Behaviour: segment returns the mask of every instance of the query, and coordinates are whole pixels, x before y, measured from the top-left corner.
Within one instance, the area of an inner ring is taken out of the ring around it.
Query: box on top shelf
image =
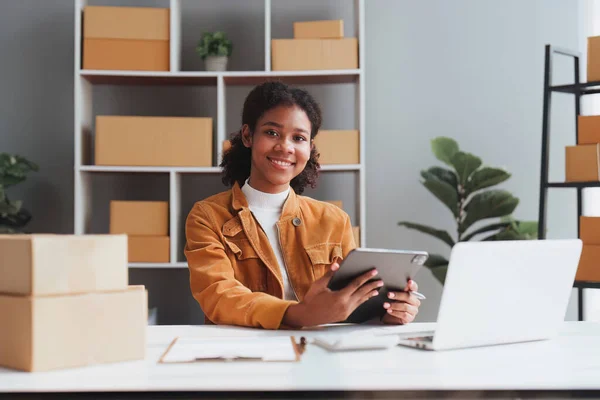
[[[83,14],[83,69],[115,70],[170,71],[170,12],[169,8],[125,7],[85,6]]]
[[[592,37],[588,37],[587,54],[587,82],[595,82],[600,81],[600,36],[596,36]]]
[[[358,40],[355,38],[343,38],[341,39],[272,39],[271,45],[272,67],[272,71],[297,70],[323,70],[358,69]]]
[[[332,164],[360,164],[360,150],[359,130],[320,130],[315,138],[314,143],[318,153],[320,152],[319,163],[323,165]]]
[[[144,359],[146,350],[147,302],[147,292],[143,286],[131,286],[122,290],[116,291],[37,297],[0,295],[0,325],[2,329],[2,340],[0,340],[0,365],[24,371],[43,371],[105,363]]]
[[[185,167],[212,167],[213,147],[213,118],[197,117],[153,117],[131,116],[96,116],[95,146],[95,165],[132,166],[162,166]]]
[[[293,23],[294,39],[313,39],[334,38],[338,39],[344,37],[343,20],[320,20],[316,21],[298,21]]]
[[[127,254],[127,237],[123,235],[70,235],[48,234],[34,234],[30,235],[0,235],[0,293],[20,295],[55,295],[125,289],[128,283]]]
[[[110,225],[109,229],[111,234],[120,234],[150,236],[164,236],[168,235],[168,221],[169,213],[168,202],[164,201],[126,201],[114,200],[110,202]]]
[[[600,143],[600,115],[588,116],[583,116],[579,115],[578,118],[578,144],[593,144]]]
[[[566,146],[566,166],[565,177],[566,182],[576,182],[599,181],[600,177],[599,162],[600,158],[599,150],[600,144],[588,144],[588,145]]]

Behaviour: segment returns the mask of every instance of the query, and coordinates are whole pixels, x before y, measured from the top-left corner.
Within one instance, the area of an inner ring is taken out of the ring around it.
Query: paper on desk
[[[163,356],[160,362],[167,363],[190,362],[215,359],[232,360],[257,359],[263,361],[297,361],[297,355],[293,339],[287,335],[280,337],[236,337],[222,338],[180,337],[175,340]]]

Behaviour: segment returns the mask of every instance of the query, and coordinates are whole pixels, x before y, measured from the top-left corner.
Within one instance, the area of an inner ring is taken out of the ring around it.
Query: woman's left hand
[[[383,306],[386,310],[386,314],[381,321],[387,324],[407,324],[413,321],[418,312],[418,308],[420,305],[420,300],[414,296],[409,292],[418,290],[418,286],[416,282],[410,279],[404,291],[398,292],[389,292],[388,297],[389,301],[385,302]]]

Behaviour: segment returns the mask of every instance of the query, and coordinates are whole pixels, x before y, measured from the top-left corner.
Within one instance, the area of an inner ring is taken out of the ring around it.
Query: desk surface
[[[439,352],[431,352],[398,346],[388,350],[330,353],[319,347],[309,344],[300,362],[276,363],[251,362],[176,364],[157,364],[158,360],[173,339],[178,336],[237,336],[294,335],[310,338],[317,334],[336,334],[376,329],[404,333],[434,328],[434,324],[416,324],[392,327],[350,326],[325,327],[320,330],[286,331],[266,331],[240,328],[208,326],[152,326],[148,328],[146,360],[39,373],[28,373],[0,368],[0,392],[74,392],[205,391],[333,391],[496,390],[600,390],[600,323],[584,322],[566,322],[560,336],[555,340]]]

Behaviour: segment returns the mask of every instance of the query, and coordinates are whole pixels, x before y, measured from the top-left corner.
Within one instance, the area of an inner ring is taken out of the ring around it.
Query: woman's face
[[[242,126],[242,134],[244,145],[251,148],[251,170],[249,182],[253,188],[266,193],[278,193],[288,189],[291,180],[303,171],[310,156],[312,145],[310,134],[311,130],[311,124],[305,112],[297,106],[279,106],[268,111],[257,121],[255,132],[251,134],[249,125]]]

